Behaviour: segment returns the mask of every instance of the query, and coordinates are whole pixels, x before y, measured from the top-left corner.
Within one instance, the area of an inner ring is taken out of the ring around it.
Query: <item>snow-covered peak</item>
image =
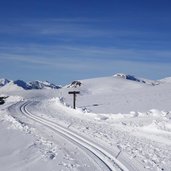
[[[121,78],[129,80],[134,81],[145,83],[147,83],[143,80],[139,79],[132,75],[129,75],[121,73],[118,73],[113,76],[115,77]]]
[[[136,76],[121,73],[118,73],[112,76],[115,76],[113,77],[125,79],[127,80],[134,81],[142,83],[144,83],[152,85],[157,85],[160,83],[157,81],[144,79],[135,77]]]
[[[32,88],[33,89],[57,89],[61,87],[59,86],[58,86],[47,81],[43,81],[35,80],[37,81],[33,81],[29,82],[29,84]]]
[[[32,88],[29,84],[22,80],[15,80],[17,81],[13,81],[13,83],[20,87],[21,87],[26,90],[32,89]]]
[[[67,85],[67,88],[75,88],[80,87],[82,83],[79,81],[73,81],[71,84]]]
[[[9,83],[10,81],[8,79],[2,78],[0,80],[0,87],[2,87]]]
[[[39,80],[28,82],[28,83],[22,80],[9,81],[8,79],[0,79],[0,88],[4,87],[3,88],[3,89],[7,88],[8,90],[11,89],[9,90],[17,89],[17,86],[20,90],[21,88],[25,90],[38,89],[56,89],[61,88],[61,87],[51,83],[47,81],[37,81]]]

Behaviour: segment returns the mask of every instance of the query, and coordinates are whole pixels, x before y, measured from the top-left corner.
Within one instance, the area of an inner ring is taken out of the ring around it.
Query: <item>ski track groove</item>
[[[20,107],[20,111],[29,118],[44,125],[45,126],[50,128],[56,131],[62,135],[63,137],[68,139],[71,141],[76,142],[74,143],[86,149],[90,152],[97,158],[111,171],[116,171],[116,169],[122,171],[129,171],[122,163],[109,153],[102,148],[91,142],[68,129],[61,126],[56,123],[53,122],[44,118],[39,117],[34,115],[27,110],[28,105],[31,105],[32,102],[31,101],[29,102],[24,102]]]

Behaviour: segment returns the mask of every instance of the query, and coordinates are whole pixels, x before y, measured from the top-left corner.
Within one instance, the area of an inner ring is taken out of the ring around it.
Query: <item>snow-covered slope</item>
[[[147,111],[152,109],[165,110],[171,110],[170,102],[171,96],[171,83],[166,79],[164,79],[168,81],[156,81],[138,78],[127,75],[123,75],[115,74],[115,76],[97,78],[82,80],[74,81],[70,84],[54,92],[50,91],[52,89],[54,90],[59,87],[54,85],[47,82],[35,81],[28,83],[22,82],[24,81],[11,82],[0,88],[0,92],[6,92],[7,95],[10,95],[10,90],[12,95],[14,93],[20,96],[20,92],[24,96],[32,96],[37,92],[31,93],[24,93],[19,90],[23,89],[20,87],[24,87],[24,89],[43,89],[43,90],[47,89],[47,91],[39,92],[39,95],[42,95],[44,97],[50,96],[51,97],[60,96],[64,98],[67,104],[72,105],[72,96],[68,94],[68,91],[75,90],[80,91],[80,95],[77,95],[77,103],[78,107],[82,107],[86,108],[91,111],[101,113],[128,113],[131,111],[137,111],[142,112]],[[136,81],[140,79],[142,81]]]
[[[16,83],[15,85],[13,81],[11,81],[5,85],[4,86],[0,88],[0,92],[13,92],[25,90],[20,86],[19,87]]]
[[[169,77],[159,80],[161,83],[171,83],[171,77]]]
[[[6,100],[5,104],[0,106],[0,135],[5,137],[0,143],[0,165],[4,171],[33,170],[31,171],[42,170],[81,170],[85,171],[98,170],[148,171],[148,170],[159,171],[170,171],[171,145],[171,107],[170,103],[171,95],[171,83],[169,78],[157,81],[142,79],[126,75],[117,75],[113,76],[74,81],[70,84],[60,89],[44,89],[40,90],[32,89],[27,91],[12,82],[0,88],[0,95],[9,96]],[[72,109],[73,101],[73,96],[67,93],[70,91],[80,91],[76,98],[76,110]],[[107,168],[116,168],[117,169],[109,169]],[[14,144],[9,142],[15,142]]]
[[[82,95],[78,95],[77,102],[78,107],[84,107],[90,110],[101,113],[123,113],[133,111],[138,111],[143,112],[152,109],[167,110],[171,110],[170,102],[171,96],[171,88],[170,84],[150,84],[149,82],[154,83],[156,81],[150,80],[146,83],[127,79],[116,76],[115,77],[111,76],[111,77],[96,78],[84,80],[78,80],[81,82],[81,86],[74,88],[66,88],[66,87],[62,89],[63,94],[68,104],[72,105],[72,97],[67,92],[71,90],[79,90]]]

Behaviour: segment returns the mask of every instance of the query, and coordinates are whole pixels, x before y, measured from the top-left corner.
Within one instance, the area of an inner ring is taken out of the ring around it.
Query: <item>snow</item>
[[[105,163],[109,166],[113,167],[118,171],[120,166],[123,170],[138,171],[148,170],[159,171],[161,170],[170,171],[171,161],[171,108],[170,104],[171,94],[171,85],[170,78],[156,81],[137,78],[136,79],[145,81],[137,81],[118,76],[118,74],[114,76],[89,79],[76,81],[60,89],[26,90],[21,89],[11,82],[0,88],[0,96],[9,96],[6,100],[5,104],[0,106],[0,136],[4,137],[0,143],[0,163],[2,171],[35,170],[87,170],[109,170]],[[80,95],[77,95],[76,102],[77,107],[76,110],[72,109],[72,96],[67,93],[73,90],[80,91]],[[110,160],[106,160],[101,152],[97,151],[97,149],[116,159],[114,166]],[[94,155],[92,151],[99,156],[99,158]],[[82,84],[75,85],[79,82]]]
[[[10,92],[19,91],[23,89],[23,88],[20,87],[15,84],[11,81],[9,83],[2,87],[0,89],[1,92]]]
[[[77,103],[78,107],[84,107],[95,112],[100,113],[128,113],[131,111],[144,112],[152,109],[165,110],[169,111],[171,108],[170,104],[168,103],[168,99],[171,98],[171,89],[170,84],[161,84],[153,86],[153,85],[141,83],[142,82],[137,82],[116,77],[103,77],[105,78],[100,78],[84,80],[81,80],[82,85],[75,89],[81,92],[81,94],[78,98]],[[71,97],[66,92],[72,90],[75,88],[65,88],[65,90],[61,90],[61,93],[64,98],[66,98],[66,102],[71,105]]]
[[[150,80],[142,78],[136,78],[135,76],[121,73],[118,73],[113,76],[115,77],[129,80],[143,83],[153,85],[158,85],[159,83],[159,81]]]
[[[0,87],[4,86],[10,82],[8,79],[3,78],[1,79],[0,80]]]
[[[6,102],[15,102],[23,100],[24,99],[20,96],[9,96],[6,100]]]
[[[47,81],[38,81],[40,80],[32,81],[28,82],[28,83],[22,80],[18,80],[12,81],[13,80],[9,81],[8,79],[1,78],[3,79],[0,79],[0,87],[3,87],[4,85],[4,90],[12,91],[10,90],[14,91],[14,89],[22,89],[26,90],[37,89],[57,89],[62,87],[60,86],[58,86],[54,84]]]
[[[57,89],[61,87],[54,84],[50,83],[47,81],[43,81],[35,80],[37,81],[32,81],[28,83],[32,89]]]
[[[171,77],[169,77],[159,80],[160,82],[165,83],[171,83]]]

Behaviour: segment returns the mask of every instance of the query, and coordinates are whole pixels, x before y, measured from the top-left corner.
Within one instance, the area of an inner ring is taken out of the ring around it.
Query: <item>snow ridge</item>
[[[37,81],[33,81],[29,82],[29,86],[30,85],[32,89],[42,89],[46,88],[53,89],[58,89],[61,87],[47,81],[41,81],[35,80]]]
[[[8,81],[10,80],[2,78],[1,80],[0,78],[0,88],[3,87],[7,86],[9,87],[13,87],[14,85],[18,87],[23,88],[25,90],[40,89],[58,89],[62,87],[57,85],[56,85],[47,81],[37,81],[39,80],[34,81],[26,82],[22,80]]]
[[[119,78],[126,79],[127,80],[134,81],[142,83],[154,85],[158,85],[160,83],[157,81],[155,81],[144,79],[134,77],[136,76],[121,73],[118,73],[114,75],[114,77]]]

